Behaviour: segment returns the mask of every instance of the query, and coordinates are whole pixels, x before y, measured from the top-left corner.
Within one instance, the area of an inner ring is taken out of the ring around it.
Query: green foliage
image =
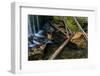
[[[84,31],[87,32],[88,28],[88,17],[77,17],[77,19]]]
[[[57,23],[62,20],[62,16],[54,16],[53,19],[54,22]]]
[[[88,17],[76,17],[78,21],[82,27],[87,26],[88,22]]]
[[[79,31],[79,28],[78,28],[76,23],[75,22],[72,16],[68,16],[66,20],[67,26],[73,31]]]
[[[75,22],[72,17],[73,16],[67,16],[66,18],[65,16],[65,21],[67,24],[66,28],[67,26],[73,31],[79,31],[79,30]],[[62,16],[54,16],[54,22],[57,23],[61,20],[62,20]]]
[[[77,26],[77,25],[74,20],[72,16],[67,16],[65,17],[65,21],[67,24],[66,28],[67,26],[73,31],[77,31],[75,32],[80,31],[78,27]],[[84,29],[85,26],[87,29],[87,24],[88,26],[87,22],[88,24],[87,19],[89,18],[85,17],[76,17],[82,28]],[[54,16],[53,19],[54,23],[59,23],[59,21],[60,21],[64,18],[61,16]]]

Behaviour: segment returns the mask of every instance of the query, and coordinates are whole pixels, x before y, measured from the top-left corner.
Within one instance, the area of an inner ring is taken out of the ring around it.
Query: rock
[[[84,34],[81,32],[75,32],[74,37],[73,35],[72,40],[78,39]]]
[[[84,38],[84,36],[82,32],[76,32],[72,39],[71,38],[71,42],[77,45],[79,49],[80,48],[86,48],[87,44],[87,43]]]
[[[42,46],[38,46],[30,49],[28,53],[29,59],[30,60],[38,60],[42,59],[44,54],[44,50],[46,46],[47,45],[40,45]]]

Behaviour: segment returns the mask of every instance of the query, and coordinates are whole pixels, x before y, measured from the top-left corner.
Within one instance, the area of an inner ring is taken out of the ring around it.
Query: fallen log
[[[68,43],[71,39],[73,36],[72,34],[68,39],[63,42],[63,43],[54,53],[49,59],[49,60],[53,60],[61,51]]]

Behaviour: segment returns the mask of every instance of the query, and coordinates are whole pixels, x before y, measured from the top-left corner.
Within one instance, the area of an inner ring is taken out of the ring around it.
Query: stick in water
[[[64,42],[54,53],[49,59],[49,60],[53,60],[61,51],[67,44],[69,42],[73,35],[71,36],[66,40]]]

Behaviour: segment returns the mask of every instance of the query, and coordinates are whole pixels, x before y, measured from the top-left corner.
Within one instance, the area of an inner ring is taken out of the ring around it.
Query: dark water
[[[84,58],[88,58],[88,52],[87,48],[81,49],[83,48],[78,48],[75,46],[72,48],[66,45],[62,51],[61,49],[61,51],[57,56],[55,59],[77,59]],[[44,60],[47,60],[55,51],[56,49],[57,51],[57,47],[61,46],[59,45],[48,45],[46,49],[44,50],[46,51],[44,56]]]

